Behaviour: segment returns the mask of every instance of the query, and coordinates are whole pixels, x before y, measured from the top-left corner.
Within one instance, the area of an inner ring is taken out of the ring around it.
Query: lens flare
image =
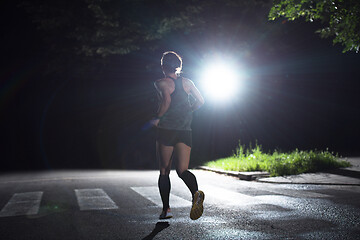
[[[204,91],[204,94],[214,100],[227,100],[235,95],[239,87],[239,76],[236,72],[234,66],[218,63],[213,65],[206,69],[202,78],[201,84]]]

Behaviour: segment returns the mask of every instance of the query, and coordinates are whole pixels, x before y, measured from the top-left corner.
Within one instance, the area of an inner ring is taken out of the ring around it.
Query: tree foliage
[[[159,40],[174,32],[180,32],[185,35],[209,33],[217,33],[231,32],[241,26],[245,26],[241,17],[265,5],[270,0],[257,0],[241,1],[231,0],[221,1],[211,0],[207,1],[191,0],[178,1],[174,0],[80,0],[73,1],[53,0],[24,0],[22,6],[26,8],[31,18],[44,35],[46,42],[54,51],[60,49],[74,52],[84,56],[98,56],[123,55],[142,48],[154,48]]]
[[[39,1],[26,1],[22,4],[28,11],[34,22],[44,34],[47,41],[55,48],[60,44],[67,45],[78,54],[89,56],[99,55],[104,56],[116,54],[125,54],[135,50],[139,49],[140,45],[160,38],[169,31],[169,27],[184,28],[190,27],[194,24],[189,16],[197,13],[198,9],[190,6],[182,9],[176,16],[171,16],[171,12],[167,12],[163,14],[151,4],[152,1],[140,1],[124,0],[120,1],[112,0],[92,0],[60,1],[59,0],[47,1],[37,0]],[[172,1],[166,1],[165,5]]]
[[[334,37],[333,42],[334,44],[339,43],[344,46],[343,52],[352,51],[359,52],[360,42],[360,0],[324,0],[320,1],[314,0],[275,0],[273,5],[269,13],[269,19],[274,20],[283,17],[291,21],[300,18],[305,18],[306,21],[311,22],[318,20],[324,25],[317,32],[322,37]]]

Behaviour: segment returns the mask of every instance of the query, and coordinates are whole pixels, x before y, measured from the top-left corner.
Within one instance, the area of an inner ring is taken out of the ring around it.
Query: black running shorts
[[[190,130],[174,130],[159,128],[157,128],[156,140],[160,143],[166,146],[174,146],[178,143],[183,143],[190,147],[192,147],[192,131]]]

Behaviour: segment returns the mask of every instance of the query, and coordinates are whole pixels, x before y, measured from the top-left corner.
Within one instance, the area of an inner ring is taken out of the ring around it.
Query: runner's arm
[[[158,119],[162,117],[166,112],[169,108],[171,101],[170,90],[166,82],[161,80],[154,83],[155,87],[157,90],[160,96],[160,103],[159,108],[157,113],[157,117]]]
[[[192,111],[194,111],[200,108],[205,102],[205,101],[198,89],[196,87],[194,83],[190,80],[189,79],[190,87],[190,94],[194,97],[195,101],[194,102],[191,106]]]

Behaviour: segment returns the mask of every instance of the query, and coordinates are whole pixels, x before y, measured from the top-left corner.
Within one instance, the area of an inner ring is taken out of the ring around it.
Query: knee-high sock
[[[167,210],[169,207],[169,196],[171,187],[169,175],[161,175],[159,176],[158,185],[161,197],[163,204],[163,210]]]
[[[191,171],[186,170],[179,176],[185,183],[191,192],[194,197],[196,191],[198,191],[198,186],[197,181],[195,175],[190,172]]]

